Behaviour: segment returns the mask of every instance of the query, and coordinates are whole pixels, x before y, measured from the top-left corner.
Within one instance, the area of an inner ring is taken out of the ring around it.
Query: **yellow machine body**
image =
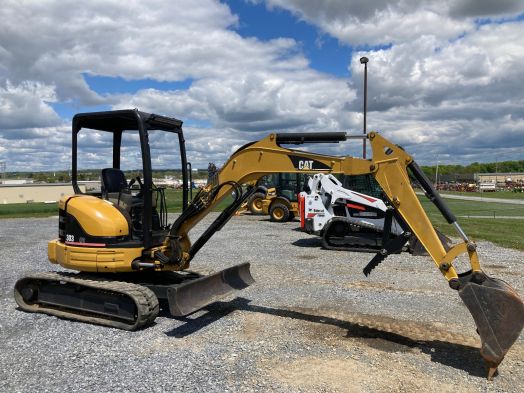
[[[103,237],[113,237],[129,235],[129,226],[127,221],[120,211],[118,210],[112,202],[92,196],[86,195],[65,196],[60,202],[59,207],[77,220],[86,233],[92,236]]]
[[[75,246],[71,246],[61,242],[57,239],[48,242],[48,257],[51,262],[59,264],[66,268],[85,272],[114,273],[132,272],[133,270],[131,266],[131,262],[136,259],[141,257],[143,248],[115,248]]]
[[[125,217],[112,202],[88,195],[76,195],[63,197],[59,202],[60,220],[76,220],[81,229],[87,236],[80,236],[76,233],[63,233],[65,241],[58,239],[53,240],[48,243],[48,257],[50,261],[69,269],[87,272],[132,272],[131,262],[142,256],[143,247],[111,247],[111,239],[119,239],[129,235],[129,225]]]

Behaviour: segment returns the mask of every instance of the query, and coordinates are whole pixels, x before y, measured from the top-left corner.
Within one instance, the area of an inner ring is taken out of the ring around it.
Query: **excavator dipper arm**
[[[368,134],[373,155],[372,161],[348,156],[343,157],[323,155],[281,147],[285,144],[337,142],[346,140],[345,133],[293,134],[272,134],[262,140],[244,146],[231,156],[219,172],[215,185],[209,185],[194,202],[201,206],[173,224],[170,235],[165,244],[167,250],[175,246],[169,241],[176,238],[180,268],[187,268],[194,254],[215,230],[220,229],[234,212],[234,207],[247,198],[247,193],[242,194],[239,185],[255,181],[264,175],[281,172],[296,173],[317,173],[321,172],[348,175],[373,174],[398,215],[402,218],[406,227],[416,236],[433,260],[437,268],[448,282],[451,288],[457,291],[472,315],[482,342],[481,354],[488,364],[490,379],[510,347],[517,339],[524,325],[524,304],[514,289],[501,280],[488,277],[481,269],[475,243],[470,240],[458,224],[455,217],[410,155],[374,131]],[[462,241],[449,249],[444,246],[413,189],[408,172],[412,174],[449,223],[457,229]],[[188,232],[225,197],[233,192],[236,196],[235,203],[213,224],[214,228],[196,248],[191,243]],[[471,270],[459,275],[453,265],[453,261],[461,254],[467,254]]]

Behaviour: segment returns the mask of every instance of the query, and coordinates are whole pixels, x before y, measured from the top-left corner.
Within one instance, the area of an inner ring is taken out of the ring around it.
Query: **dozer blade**
[[[192,313],[216,301],[230,293],[234,290],[240,290],[245,288],[255,282],[251,275],[249,262],[231,267],[210,275],[201,277],[196,279],[168,289],[167,294],[169,304],[170,312],[173,316],[184,316]]]
[[[492,377],[505,355],[518,337],[524,326],[524,304],[515,290],[504,281],[486,276],[482,282],[478,283],[472,280],[473,274],[469,272],[460,277],[459,295],[466,305],[473,317],[481,340],[481,354],[490,369],[488,379]]]

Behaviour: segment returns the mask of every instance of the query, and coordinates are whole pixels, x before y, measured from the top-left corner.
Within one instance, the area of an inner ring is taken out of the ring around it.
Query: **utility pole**
[[[365,137],[367,134],[366,115],[367,117],[367,64],[369,60],[367,57],[361,57],[360,59],[360,63],[365,65],[364,66],[364,100],[363,121],[363,133]],[[366,159],[366,139],[364,136],[363,141],[363,159]]]

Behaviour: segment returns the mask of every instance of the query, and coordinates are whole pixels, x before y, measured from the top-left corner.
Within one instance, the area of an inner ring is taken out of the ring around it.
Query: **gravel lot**
[[[477,349],[479,344],[472,319],[456,293],[449,288],[428,257],[413,257],[407,254],[391,256],[367,278],[360,272],[373,255],[322,250],[318,239],[297,231],[298,223],[274,224],[263,217],[239,216],[232,219],[200,252],[191,264],[196,271],[215,271],[242,262],[250,262],[256,283],[233,297],[217,303],[187,318],[174,318],[163,310],[154,325],[136,333],[68,321],[44,315],[25,313],[17,310],[12,295],[13,284],[23,273],[59,269],[47,261],[47,241],[57,234],[57,218],[0,220],[1,267],[0,288],[0,392],[56,391],[145,392],[177,391],[192,392],[413,392],[524,392],[524,339],[522,335],[499,368],[500,375],[492,382],[485,380],[486,370]],[[479,251],[484,269],[489,274],[507,281],[524,295],[524,253],[480,241]]]

